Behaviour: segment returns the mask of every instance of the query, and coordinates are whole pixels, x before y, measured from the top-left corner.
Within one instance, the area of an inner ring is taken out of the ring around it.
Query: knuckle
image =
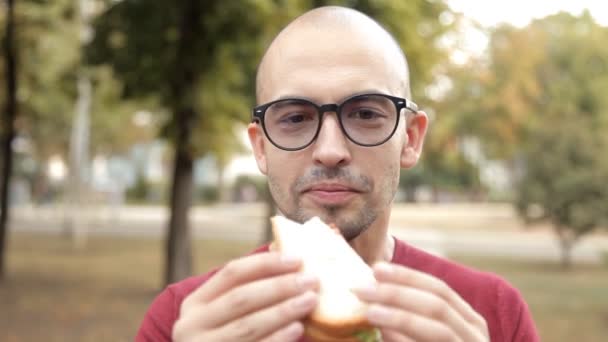
[[[281,333],[281,331],[279,331],[264,339],[263,342],[284,342],[284,339]]]
[[[235,291],[231,291],[231,292],[227,294],[227,302],[230,308],[242,308],[247,307],[251,304],[251,299],[239,292]]]
[[[277,318],[290,318],[295,315],[296,310],[294,310],[294,300],[296,299],[289,299],[280,304],[277,308]]]
[[[445,327],[443,327],[436,330],[436,335],[434,339],[435,341],[440,342],[454,342],[458,341],[458,339],[456,335],[449,329]]]
[[[378,286],[378,292],[380,295],[382,301],[385,302],[391,302],[400,297],[399,289],[398,287],[391,284],[381,284],[379,285]]]
[[[439,321],[444,321],[447,319],[449,311],[449,307],[447,305],[443,300],[437,299],[433,299],[429,304],[428,308],[429,312],[429,315],[433,318]]]
[[[192,296],[187,296],[182,302],[180,308],[180,314],[182,317],[184,313],[189,311],[194,304],[193,301]]]
[[[181,341],[182,337],[182,331],[183,321],[179,319],[175,322],[175,323],[172,330],[172,340],[175,341]]]
[[[294,294],[299,292],[304,289],[304,285],[301,283],[301,279],[302,275],[300,274],[290,274],[283,277],[279,283],[275,285],[277,287],[273,290],[286,294]]]
[[[257,328],[249,324],[243,320],[237,320],[232,326],[229,330],[232,337],[234,341],[246,341],[250,340],[255,339],[259,332]]]
[[[476,313],[476,316],[477,320],[476,324],[481,330],[484,336],[489,336],[489,329],[486,320],[480,315]]]
[[[172,338],[172,341],[184,341],[188,340],[188,336],[191,336],[194,332],[191,327],[189,327],[187,322],[183,319],[178,319],[175,323],[172,330],[171,334]]]
[[[436,294],[445,301],[450,303],[453,299],[454,293],[453,291],[446,282],[440,279],[437,279],[437,285]]]
[[[397,328],[404,331],[409,331],[413,329],[415,324],[413,317],[410,315],[391,315],[392,319],[391,320],[395,328]]]
[[[239,263],[238,258],[237,260],[233,260],[229,262],[222,268],[221,273],[224,278],[229,280],[233,280],[237,278],[238,277],[240,266],[239,268]]]

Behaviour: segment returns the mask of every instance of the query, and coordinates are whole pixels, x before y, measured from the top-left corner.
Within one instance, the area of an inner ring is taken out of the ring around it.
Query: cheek
[[[269,181],[275,191],[281,191],[283,196],[290,194],[291,188],[295,181],[301,174],[302,170],[306,170],[306,164],[304,164],[303,159],[297,152],[289,152],[277,150],[267,154],[268,174]]]
[[[374,192],[376,197],[384,199],[381,202],[385,202],[384,198],[393,196],[398,186],[400,170],[400,150],[396,145],[387,145],[382,150],[378,150],[373,153],[367,153],[360,164],[361,172],[365,175],[372,178],[374,182]]]

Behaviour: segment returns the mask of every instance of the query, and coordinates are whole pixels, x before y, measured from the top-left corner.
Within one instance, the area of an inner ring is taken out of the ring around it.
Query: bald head
[[[386,79],[391,85],[393,95],[403,96],[410,98],[409,74],[405,55],[393,37],[374,20],[358,11],[342,7],[329,6],[314,9],[300,16],[294,20],[280,32],[270,45],[260,63],[256,77],[256,97],[259,104],[273,99],[272,87],[287,81],[277,69],[286,68],[307,68],[315,65],[322,69],[338,68],[343,64],[363,64],[373,60],[391,79]]]

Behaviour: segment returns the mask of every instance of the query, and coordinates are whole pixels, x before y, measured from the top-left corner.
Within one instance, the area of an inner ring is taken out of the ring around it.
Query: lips
[[[357,189],[343,184],[331,183],[326,184],[315,184],[303,191],[304,195],[309,197],[316,203],[324,205],[340,205],[345,204],[361,192]]]

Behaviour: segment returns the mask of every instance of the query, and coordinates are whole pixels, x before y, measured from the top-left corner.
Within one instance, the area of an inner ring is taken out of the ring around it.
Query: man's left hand
[[[487,325],[483,317],[473,310],[458,294],[442,281],[430,275],[398,265],[382,262],[374,266],[374,274],[378,282],[375,287],[353,290],[361,299],[370,304],[367,313],[367,317],[371,324],[380,329],[384,342],[437,341],[486,342],[490,340]]]

